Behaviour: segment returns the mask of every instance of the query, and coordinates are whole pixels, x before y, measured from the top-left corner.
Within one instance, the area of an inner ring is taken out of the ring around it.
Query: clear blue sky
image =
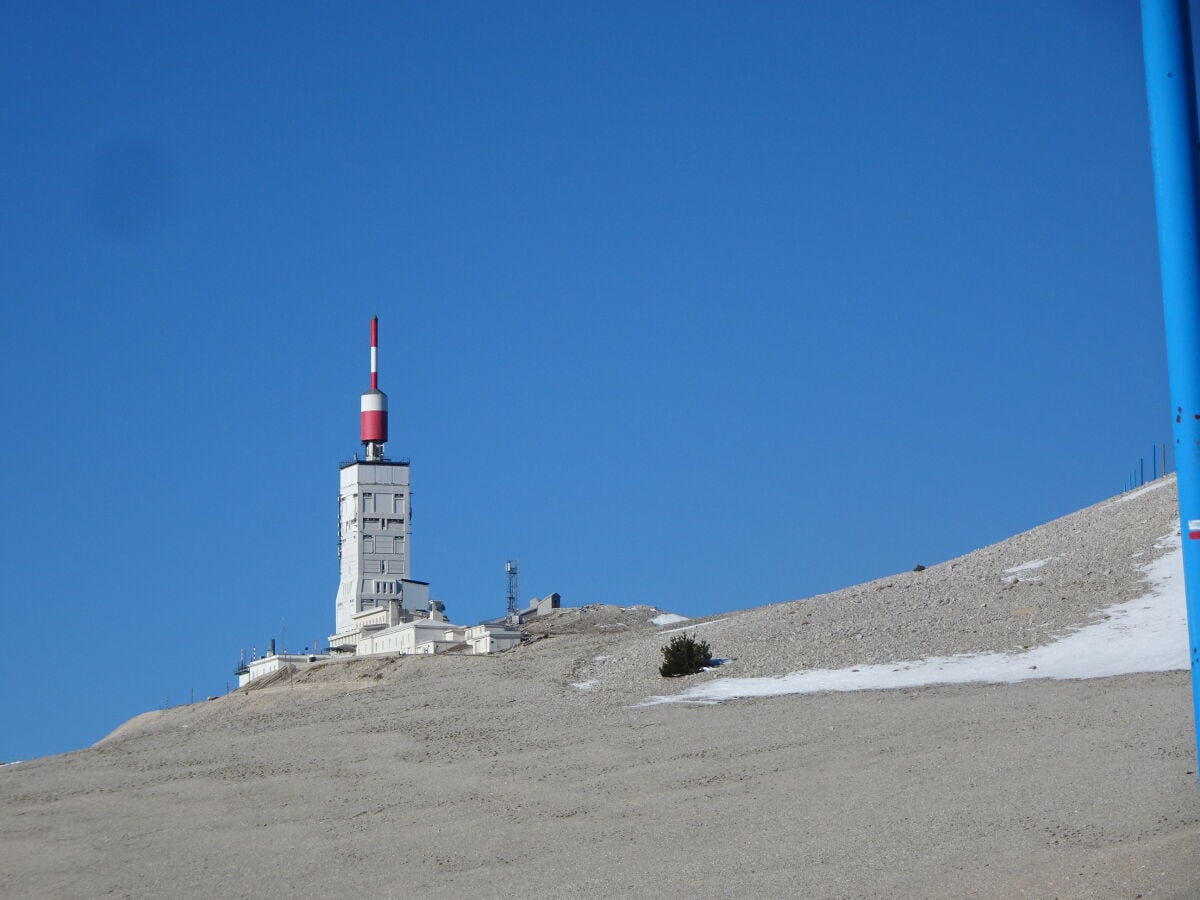
[[[797,598],[961,554],[1113,494],[1169,425],[1139,26],[1136,2],[843,2],[833,3],[425,4],[35,4],[9,8],[0,38],[4,424],[0,761],[80,748],[142,710],[224,691],[241,650],[283,635],[294,648],[331,632],[336,581],[337,463],[357,450],[357,397],[366,386],[368,317],[381,316],[381,385],[392,398],[392,454],[414,460],[414,569],[459,622],[502,613],[505,558],[521,559],[524,597],[560,591],[566,603],[652,604],[691,616]]]

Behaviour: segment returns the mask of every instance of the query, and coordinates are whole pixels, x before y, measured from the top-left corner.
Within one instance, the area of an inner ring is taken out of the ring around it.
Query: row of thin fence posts
[[[1167,459],[1167,444],[1160,445],[1154,444],[1150,455],[1151,463],[1151,480],[1157,480],[1162,475],[1168,474]],[[1145,457],[1141,457],[1138,466],[1130,472],[1123,487],[1123,493],[1145,485],[1146,481]],[[1161,460],[1161,469],[1158,467]]]

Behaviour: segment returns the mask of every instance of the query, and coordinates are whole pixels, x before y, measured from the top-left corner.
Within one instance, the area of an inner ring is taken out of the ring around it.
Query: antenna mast
[[[367,461],[379,461],[384,459],[384,445],[388,438],[387,396],[378,387],[378,318],[373,316],[371,320],[370,379],[370,389],[361,396],[361,438]]]
[[[519,565],[518,560],[507,560],[505,566],[507,577],[507,611],[510,621],[515,621],[519,611]]]

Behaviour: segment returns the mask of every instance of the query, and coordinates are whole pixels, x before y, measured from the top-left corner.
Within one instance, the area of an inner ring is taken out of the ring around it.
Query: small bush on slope
[[[695,674],[711,662],[711,651],[709,645],[686,634],[678,634],[668,644],[661,648],[664,660],[660,668],[660,674],[664,677],[671,677]]]

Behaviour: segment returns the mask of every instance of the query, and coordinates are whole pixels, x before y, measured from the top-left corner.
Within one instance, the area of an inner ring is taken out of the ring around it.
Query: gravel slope
[[[696,620],[690,631],[709,643],[715,655],[730,660],[716,672],[687,680],[689,685],[708,678],[732,676],[777,676],[804,669],[887,663],[960,653],[1001,652],[1042,645],[1091,621],[1103,608],[1138,597],[1146,591],[1139,567],[1163,555],[1159,539],[1179,532],[1173,475],[1128,499],[1109,500],[956,559],[915,572],[905,572],[824,595]],[[682,626],[669,625],[639,640],[633,635],[610,660],[579,667],[579,680],[595,680],[592,691],[610,688],[628,696],[632,692],[664,693],[664,683],[653,675],[661,644]]]
[[[676,625],[653,627],[650,607],[566,609],[530,628],[537,640],[502,656],[378,658],[332,663],[253,691],[136,717],[91,749],[0,768],[0,895],[7,897],[270,897],[301,892],[389,896],[688,897],[1200,897],[1200,817],[1186,673],[746,700],[711,706],[635,706],[637,700],[675,687],[655,675],[659,647]],[[950,562],[815,598],[716,617],[700,629],[734,674],[778,675],[805,666],[833,666],[1040,644],[1141,592],[1136,565],[1153,558],[1155,541],[1175,528],[1173,483],[1117,504],[1101,504]],[[1004,572],[1046,558],[1040,567]]]

